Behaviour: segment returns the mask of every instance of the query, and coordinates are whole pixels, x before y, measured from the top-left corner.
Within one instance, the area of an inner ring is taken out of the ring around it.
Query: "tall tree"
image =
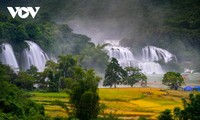
[[[33,87],[34,83],[36,83],[36,78],[30,75],[25,72],[19,72],[17,77],[14,82],[17,86],[26,90],[33,90],[33,89],[34,85]]]
[[[82,68],[81,72],[85,71],[84,72],[84,75],[73,83],[71,89],[68,91],[70,95],[70,101],[72,105],[73,110],[75,117],[79,118],[81,120],[85,120],[96,119],[99,111],[99,102],[98,87],[98,83],[100,79],[100,77],[96,76],[94,70],[90,69],[91,70],[84,71]],[[77,73],[75,74],[79,74],[80,71],[80,69],[78,73],[78,71],[76,71]]]
[[[45,80],[47,77],[49,84],[49,88],[48,86],[49,91],[54,92],[58,92],[59,90],[59,80],[60,76],[58,66],[58,64],[53,61],[47,61],[46,65],[47,69],[46,67],[43,73],[43,77],[44,75],[43,79]]]
[[[109,56],[107,54],[104,49],[107,45],[108,44],[99,45],[99,44],[96,46],[89,46],[84,49],[83,50],[81,53],[81,57],[82,59],[80,63],[87,68],[93,68],[99,72],[101,72],[105,71],[106,67],[106,66],[108,63]]]
[[[119,64],[116,58],[112,58],[110,62],[107,66],[105,73],[105,79],[103,83],[104,86],[108,86],[112,87],[113,83],[114,85],[115,89],[117,87],[115,86],[123,81],[119,81],[126,75],[126,73],[123,69]]]
[[[71,55],[62,55],[64,56],[59,56],[59,61],[58,59],[59,66],[58,66],[62,77],[63,76],[64,78],[73,77],[74,75],[74,67],[77,66],[78,62],[76,58]]]
[[[45,84],[45,80],[47,80],[48,78],[49,88],[48,86],[49,91],[56,92],[60,91],[59,90],[59,88],[65,89],[65,87],[70,87],[65,83],[70,83],[71,85],[72,80],[76,80],[76,78],[81,77],[82,79],[82,73],[80,69],[82,69],[79,65],[78,67],[78,62],[76,58],[71,55],[61,55],[63,56],[59,56],[58,63],[57,63],[53,61],[48,61],[46,64],[46,68],[42,74],[43,81]],[[78,70],[79,74],[76,74]]]

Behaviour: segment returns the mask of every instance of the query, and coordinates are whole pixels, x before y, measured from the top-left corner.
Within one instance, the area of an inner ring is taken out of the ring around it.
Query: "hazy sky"
[[[97,42],[107,39],[121,39],[125,37],[132,37],[136,39],[144,35],[144,37],[146,33],[141,33],[141,31],[144,32],[146,28],[153,24],[156,24],[156,26],[162,25],[162,19],[163,19],[165,15],[163,11],[164,7],[163,6],[157,7],[157,5],[151,4],[146,0],[90,0],[85,0],[87,1],[77,2],[77,3],[73,8],[73,15],[69,16],[67,15],[71,12],[71,8],[69,12],[69,10],[68,6],[63,6],[63,8],[56,17],[56,21],[63,22],[67,23],[74,31],[74,32],[84,34],[92,38],[92,41]]]

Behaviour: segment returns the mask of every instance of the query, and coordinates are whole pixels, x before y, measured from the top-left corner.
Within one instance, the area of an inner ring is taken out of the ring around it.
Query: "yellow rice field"
[[[111,114],[111,113],[116,115],[118,117],[124,119],[136,119],[140,117],[141,116],[143,116],[149,119],[156,119],[159,113],[164,110],[167,109],[172,109],[172,111],[174,107],[182,107],[182,103],[181,98],[187,98],[190,93],[191,92],[179,91],[167,90],[163,90],[159,88],[100,88],[99,91],[100,99],[101,97],[100,104],[104,104],[105,108],[101,115]],[[67,105],[68,105],[69,100],[69,96],[65,93],[44,93],[32,92],[32,99],[39,103],[43,104],[45,107],[45,111],[47,115],[55,117],[56,116],[67,116],[67,111],[61,107],[56,105],[53,105],[51,102],[55,100],[59,100],[63,102]]]

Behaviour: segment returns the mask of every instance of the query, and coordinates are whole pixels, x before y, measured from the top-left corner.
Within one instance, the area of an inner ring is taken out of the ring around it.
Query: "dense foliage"
[[[82,75],[82,76],[74,79],[75,81],[72,85],[70,90],[69,91],[70,97],[70,101],[72,104],[74,115],[81,120],[88,120],[97,118],[99,111],[99,102],[98,87],[98,83],[100,79],[100,78],[96,76],[93,70],[89,70],[85,71],[83,69],[79,69],[81,70],[74,74],[79,74],[81,71]]]
[[[159,115],[158,119],[161,120],[196,120],[200,119],[200,94],[195,94],[197,95],[190,94],[189,96],[189,100],[185,99],[182,99],[183,103],[183,109],[181,109],[178,107],[174,108],[173,115],[170,109],[169,111],[168,109],[164,111]]]
[[[189,100],[188,102],[186,99],[183,99],[183,105],[184,109],[182,110],[179,108],[175,108],[174,111],[175,117],[181,119],[185,120],[187,119],[196,120],[200,119],[200,94],[195,95],[191,94],[190,93]]]
[[[30,39],[28,40],[32,40],[41,45],[43,49],[48,50],[52,45],[52,31],[49,31],[49,29],[52,29],[52,24],[54,23],[49,22],[41,23],[40,20],[32,21],[24,21],[18,18],[14,19],[10,17],[7,16],[0,11],[0,33],[0,44],[5,42],[10,44],[13,45],[14,49],[16,52],[17,57],[19,57],[22,50],[27,47],[27,46],[24,41]]]
[[[128,67],[122,68],[119,64],[116,58],[112,58],[105,71],[105,78],[103,84],[103,86],[108,86],[112,87],[114,85],[115,89],[117,84],[123,84],[130,85],[131,87],[136,83],[140,82],[141,84],[141,86],[146,86],[147,82],[147,79],[146,75],[145,75],[140,71],[142,70],[138,68]]]
[[[161,112],[159,116],[158,117],[159,120],[173,120],[173,114],[172,116],[171,110],[167,109],[165,111]]]
[[[127,74],[126,73],[127,76],[125,78],[125,82],[124,80],[125,84],[127,84],[131,86],[131,87],[136,83],[141,82],[141,86],[146,86],[147,84],[147,79],[146,75],[144,75],[141,71],[141,69],[137,68],[129,67],[125,67],[125,70]]]
[[[108,57],[105,51],[102,51],[103,47],[98,45],[96,48],[95,46],[87,36],[73,33],[71,28],[66,24],[57,24],[51,20],[48,16],[50,15],[46,14],[42,14],[33,20],[23,20],[19,18],[15,18],[15,19],[12,18],[7,16],[7,15],[0,11],[0,45],[3,43],[10,43],[14,49],[17,58],[20,62],[20,56],[24,48],[28,47],[28,46],[25,42],[25,40],[30,40],[35,42],[40,46],[41,46],[43,50],[49,53],[50,57],[56,58],[61,54],[68,54],[79,55],[82,59],[82,60],[81,64],[85,66],[87,68],[94,68],[100,72],[104,71],[108,60]]]
[[[17,87],[14,85],[10,83],[10,77],[9,73],[6,72],[6,70],[12,71],[12,69],[4,65],[0,64],[0,104],[0,119],[9,119],[7,120],[14,119],[20,119],[27,120],[34,119],[38,119],[43,120],[48,118],[46,116],[45,118],[44,109],[43,105],[37,104],[29,99],[27,94],[26,94]]]
[[[49,91],[53,92],[57,92],[61,89],[67,89],[69,96],[70,94],[70,99],[71,107],[65,109],[70,109],[72,110],[71,117],[75,117],[80,119],[81,120],[87,120],[97,118],[97,116],[99,112],[99,105],[98,84],[99,80],[100,82],[100,77],[96,76],[94,70],[90,69],[89,70],[85,70],[81,67],[76,58],[71,55],[67,55],[63,56],[59,56],[58,64],[52,61],[48,61],[46,67],[47,67],[44,72],[43,71],[45,77],[48,90]],[[41,86],[44,88],[44,85]]]
[[[36,0],[27,2],[21,1],[5,0],[7,1],[0,1],[0,44],[5,43],[10,43],[13,47],[18,60],[23,49],[27,47],[25,40],[32,40],[41,46],[52,57],[58,58],[58,63],[52,61],[48,61],[44,72],[38,73],[36,68],[32,67],[28,70],[17,74],[8,66],[0,64],[0,118],[5,119],[45,119],[44,114],[44,108],[30,100],[27,97],[19,88],[26,90],[33,90],[35,83],[39,89],[53,92],[57,92],[61,89],[67,89],[70,94],[70,101],[74,116],[82,120],[92,119],[97,117],[99,109],[99,100],[97,84],[100,78],[96,76],[93,70],[87,70],[87,68],[94,68],[101,72],[105,70],[107,63],[104,85],[109,86],[124,83],[131,85],[131,86],[141,80],[146,81],[146,76],[140,73],[140,70],[136,68],[126,68],[125,72],[114,57],[108,65],[108,58],[103,50],[104,46],[99,45],[95,46],[87,36],[74,33],[72,29],[65,23],[80,17],[82,22],[90,23],[84,30],[94,28],[90,26],[96,20],[97,26],[92,33],[98,33],[100,29],[107,38],[113,37],[120,38],[125,37],[121,41],[121,45],[131,47],[132,51],[138,56],[142,54],[137,51],[147,45],[152,45],[166,49],[178,56],[179,64],[173,63],[169,65],[162,64],[166,69],[180,71],[179,65],[200,71],[199,65],[200,49],[200,2],[196,0],[141,0],[137,1],[131,0],[122,1],[118,0],[92,0],[84,1],[80,0],[68,1],[60,1],[50,0],[46,1]],[[177,119],[199,119],[199,95],[191,95],[188,101],[184,100],[184,110],[178,108],[174,109],[174,117],[169,110],[163,111],[158,119],[173,119],[173,117]],[[11,5],[27,5],[33,3],[45,8],[38,15],[37,19],[29,19],[23,20],[19,18],[13,19],[7,15],[6,6]],[[184,82],[182,77],[179,73],[169,72],[164,75],[162,82],[173,89],[177,89]],[[69,54],[78,55],[77,59],[70,55],[57,57],[61,54]],[[161,63],[164,61],[156,61]],[[80,66],[84,66],[84,69]]]
[[[116,88],[116,85],[122,83],[122,77],[125,76],[126,73],[125,72],[121,66],[119,64],[116,58],[112,58],[110,62],[107,66],[105,73],[105,79],[103,84],[104,86],[108,86],[112,87],[114,83],[114,87]]]
[[[80,61],[83,66],[87,68],[93,68],[99,72],[103,73],[105,70],[106,66],[108,63],[108,61],[109,57],[105,51],[105,49],[103,48],[105,48],[107,44],[99,45],[99,43],[96,47],[90,46],[91,47],[87,47],[81,52],[81,56],[82,60]]]
[[[14,32],[20,34],[11,36],[8,34],[3,34],[7,38],[12,38],[21,41],[20,38],[30,37],[35,40],[32,30],[39,34],[40,38],[50,38],[54,34],[49,34],[49,30],[56,29],[56,43],[54,47],[60,43],[60,47],[56,49],[55,53],[62,53],[69,52],[72,54],[81,52],[76,48],[88,46],[82,41],[89,41],[87,37],[75,34],[71,34],[72,30],[67,27],[50,27],[51,25],[47,24],[43,27],[40,27],[40,23],[48,21],[52,19],[60,23],[64,23],[73,21],[79,27],[80,26],[79,30],[83,30],[83,32],[88,33],[96,39],[102,40],[107,38],[111,39],[124,38],[121,42],[122,45],[130,47],[134,53],[134,55],[140,55],[141,48],[147,45],[152,45],[166,49],[174,54],[178,56],[179,64],[177,65],[192,69],[199,70],[198,64],[200,64],[199,60],[200,54],[199,55],[200,47],[200,21],[199,23],[200,3],[198,0],[154,0],[128,0],[124,1],[120,0],[99,0],[90,0],[84,1],[80,0],[68,1],[45,0],[43,1],[39,0],[29,1],[28,2],[7,0],[8,1],[0,1],[1,8],[6,14],[6,6],[10,5],[14,6],[19,5],[24,6],[22,5],[40,6],[42,8],[39,13],[42,16],[40,22],[37,27],[31,25],[23,26],[14,26],[8,22],[6,31],[12,34]],[[48,47],[53,42],[47,39],[44,43],[49,43]],[[1,21],[6,20],[6,16],[1,17]],[[68,30],[63,34],[60,29]],[[71,44],[67,46],[61,43],[68,43]],[[19,23],[17,20],[13,23]],[[47,27],[50,29],[43,29]],[[170,66],[174,69],[176,67]],[[9,29],[15,29],[15,31]],[[30,30],[27,33],[26,30]],[[76,43],[82,43],[81,45]]]
[[[19,88],[26,90],[30,90],[39,89],[43,91],[58,92],[64,89],[68,91],[69,96],[71,105],[69,106],[65,106],[64,103],[56,101],[55,104],[58,104],[66,109],[71,111],[70,114],[70,118],[77,118],[83,120],[96,119],[99,113],[100,108],[99,105],[98,82],[102,79],[96,75],[94,70],[92,69],[87,70],[82,68],[78,62],[77,57],[70,55],[64,55],[59,57],[58,62],[48,61],[45,68],[44,72],[37,72],[37,68],[33,66],[25,72],[19,72],[17,75],[9,66],[0,64],[0,93],[1,91],[0,100],[1,105],[0,108],[0,118],[11,119],[47,119],[44,115],[44,107],[37,104],[32,101],[30,101],[27,97]],[[18,87],[14,86],[17,85]]]
[[[171,89],[177,90],[184,82],[184,80],[180,73],[176,72],[167,72],[166,74],[165,72],[163,79],[162,78],[162,83],[165,85],[170,86]]]

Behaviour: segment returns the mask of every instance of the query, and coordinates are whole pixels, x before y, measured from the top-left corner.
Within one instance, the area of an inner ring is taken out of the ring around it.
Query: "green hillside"
[[[171,52],[177,56],[181,66],[190,68],[191,69],[199,70],[198,65],[199,65],[200,37],[200,2],[197,0],[130,0],[74,0],[61,0],[57,1],[53,0],[44,0],[24,1],[20,0],[16,1],[11,0],[5,1],[5,0],[0,3],[2,13],[3,12],[9,14],[6,8],[8,6],[40,6],[41,8],[38,14],[45,14],[49,16],[54,22],[59,23],[67,23],[74,31],[83,34],[85,34],[89,37],[91,37],[92,41],[99,42],[105,39],[123,39],[122,45],[126,46],[131,47],[134,54],[139,55],[142,53],[138,52],[141,48],[147,45],[152,45],[163,48]]]

